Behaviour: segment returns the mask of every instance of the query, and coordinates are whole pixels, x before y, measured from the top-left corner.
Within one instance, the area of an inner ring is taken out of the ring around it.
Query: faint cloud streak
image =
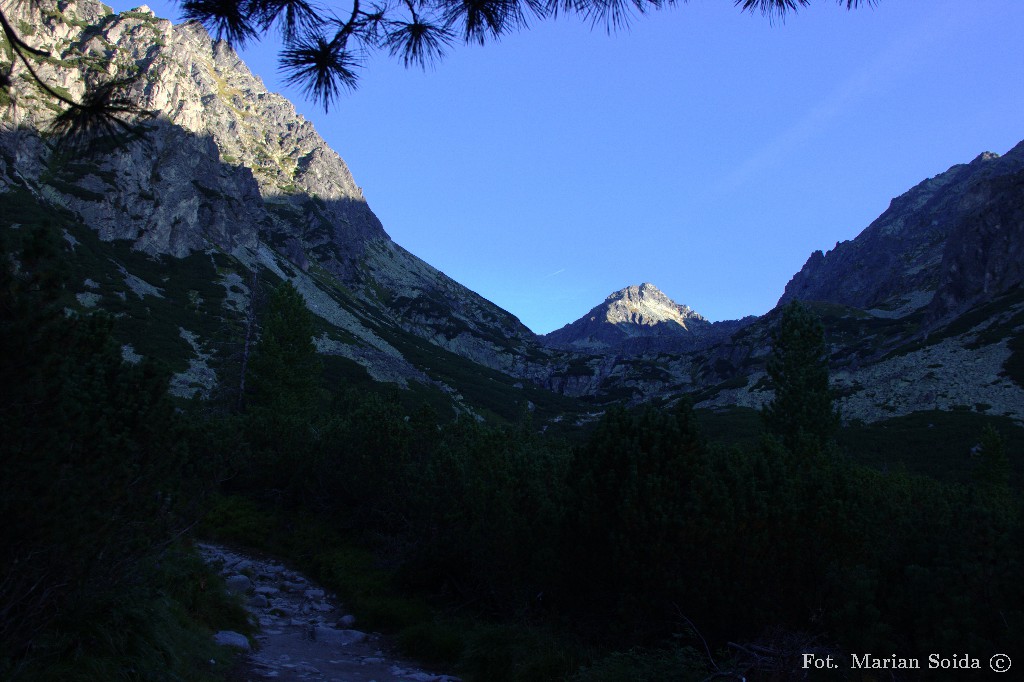
[[[887,48],[854,73],[843,83],[789,127],[743,161],[713,188],[719,193],[731,193],[748,184],[752,178],[763,174],[779,164],[794,150],[825,130],[832,121],[857,101],[899,79],[904,78],[920,68],[926,48],[944,38],[954,23],[952,14],[947,6],[922,20],[913,31],[896,37]]]

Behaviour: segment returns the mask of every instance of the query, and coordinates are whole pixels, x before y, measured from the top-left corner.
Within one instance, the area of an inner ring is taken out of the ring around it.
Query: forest
[[[990,425],[981,434],[969,477],[953,481],[860,463],[839,445],[840,417],[833,406],[822,327],[807,307],[792,303],[782,313],[768,370],[777,396],[763,412],[757,442],[738,445],[708,438],[686,398],[670,405],[608,409],[596,425],[551,435],[534,426],[528,408],[508,424],[453,417],[389,391],[328,385],[313,342],[314,322],[300,294],[286,281],[268,293],[251,349],[223,361],[224,390],[208,400],[174,401],[167,393],[169,373],[154,360],[128,364],[114,340],[112,316],[65,314],[67,269],[60,232],[46,225],[3,232],[0,283],[0,514],[6,521],[0,552],[0,678],[11,680],[216,680],[230,675],[231,663],[209,642],[211,629],[247,626],[241,605],[227,596],[191,549],[195,539],[209,538],[288,557],[348,600],[363,623],[394,635],[409,655],[448,667],[468,681],[787,679],[868,679],[857,672],[804,670],[804,656],[971,654],[986,662],[995,653],[1017,654],[1024,635],[1023,531],[1020,482],[1012,470],[1005,437]]]

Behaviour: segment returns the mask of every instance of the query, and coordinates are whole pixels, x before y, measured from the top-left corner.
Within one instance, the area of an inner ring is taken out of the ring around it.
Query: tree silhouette
[[[315,465],[319,445],[317,418],[322,401],[322,364],[313,341],[315,325],[312,313],[307,309],[302,295],[287,279],[276,288],[269,300],[262,320],[260,337],[252,354],[248,375],[246,411],[247,436],[251,455],[245,483],[260,494],[270,494],[289,504],[304,496],[304,487],[312,481],[310,472]]]
[[[833,397],[829,384],[828,353],[821,322],[814,313],[798,301],[794,301],[783,308],[779,328],[774,336],[772,354],[768,361],[767,372],[775,391],[774,399],[763,409],[762,416],[769,433],[775,435],[792,452],[808,445],[821,451],[832,438],[839,423],[839,416],[833,404]]]
[[[0,411],[0,518],[4,519],[0,553],[0,678],[9,680],[19,661],[52,657],[75,614],[109,612],[114,592],[122,599],[131,585],[139,585],[146,561],[156,555],[189,526],[202,492],[198,462],[191,458],[183,437],[184,427],[167,394],[168,377],[149,360],[136,365],[125,362],[112,334],[113,318],[65,314],[67,273],[60,228],[49,221],[0,234]]]
[[[252,358],[250,376],[252,393],[249,403],[250,410],[263,410],[276,415],[308,420],[315,410],[320,394],[322,365],[312,339],[315,332],[313,316],[307,308],[303,296],[289,281],[284,281],[272,294],[263,318],[261,335]]]

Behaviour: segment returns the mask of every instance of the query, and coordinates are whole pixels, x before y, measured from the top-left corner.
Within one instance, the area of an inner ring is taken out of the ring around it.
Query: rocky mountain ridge
[[[1002,155],[985,151],[968,164],[961,164],[920,183],[893,201],[886,211],[853,240],[841,242],[827,252],[815,251],[800,271],[788,283],[779,304],[795,299],[818,301],[885,311],[900,317],[928,306],[930,320],[936,323],[1022,283],[1020,261],[1024,236],[1020,212],[1020,191],[1024,185],[1024,142]]]
[[[32,44],[51,53],[35,65],[40,76],[78,97],[88,74],[133,77],[132,98],[157,114],[141,141],[86,159],[67,154],[45,131],[54,106],[32,88],[19,64],[12,71],[14,85],[0,119],[0,214],[6,227],[56,221],[65,235],[77,269],[69,312],[103,308],[119,318],[126,359],[155,353],[175,369],[173,389],[178,395],[208,395],[230,381],[229,360],[240,325],[265,288],[287,278],[298,288],[319,320],[317,342],[333,382],[383,381],[463,412],[512,418],[528,406],[558,420],[567,411],[594,415],[607,403],[673,399],[690,392],[702,407],[758,406],[771,397],[763,377],[775,316],[713,324],[648,283],[618,290],[582,318],[540,340],[510,314],[457,283],[394,243],[369,207],[344,162],[284,98],[267,91],[226,44],[213,42],[198,24],[171,25],[144,7],[118,14],[92,0],[3,7]],[[1024,421],[1024,393],[1008,369],[1024,351],[1024,301],[1018,300],[1024,260],[1024,143],[1002,156],[987,153],[924,182],[902,195],[862,235],[825,253],[816,252],[789,284],[781,300],[811,300],[825,320],[845,414],[871,421],[926,408],[977,406]]]
[[[833,380],[845,418],[876,421],[921,410],[969,409],[1024,419],[1024,294],[1024,172],[1023,142],[1002,156],[989,152],[923,182],[892,201],[891,206],[860,235],[826,253],[815,252],[787,286],[779,305],[798,298],[812,306],[823,320],[832,350]],[[667,335],[599,343],[597,328],[614,326],[599,306],[587,316],[558,332],[585,358],[577,359],[571,374],[560,378],[558,390],[581,395],[600,395],[631,400],[691,393],[701,407],[721,409],[737,406],[758,408],[773,397],[763,367],[771,347],[771,331],[777,316],[774,310],[760,319],[731,322],[722,335],[698,344]]]

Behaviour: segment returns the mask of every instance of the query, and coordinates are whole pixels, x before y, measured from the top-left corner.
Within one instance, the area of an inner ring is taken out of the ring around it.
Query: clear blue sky
[[[243,57],[270,89],[288,96],[348,165],[394,241],[515,315],[540,334],[577,319],[614,290],[647,281],[715,321],[768,312],[811,252],[854,237],[888,206],[889,201],[922,180],[986,151],[1004,153],[1024,138],[1024,3],[1020,0],[881,0],[876,8],[845,11],[832,0],[821,0],[781,23],[737,11],[731,0],[695,0],[636,20],[628,31],[610,35],[574,18],[543,22],[490,46],[459,46],[433,71],[406,70],[382,54],[368,61],[359,90],[345,97],[327,114],[279,82],[274,41],[244,50]],[[174,4],[149,3],[159,15],[175,18]],[[115,10],[126,10],[139,3],[114,2]]]

